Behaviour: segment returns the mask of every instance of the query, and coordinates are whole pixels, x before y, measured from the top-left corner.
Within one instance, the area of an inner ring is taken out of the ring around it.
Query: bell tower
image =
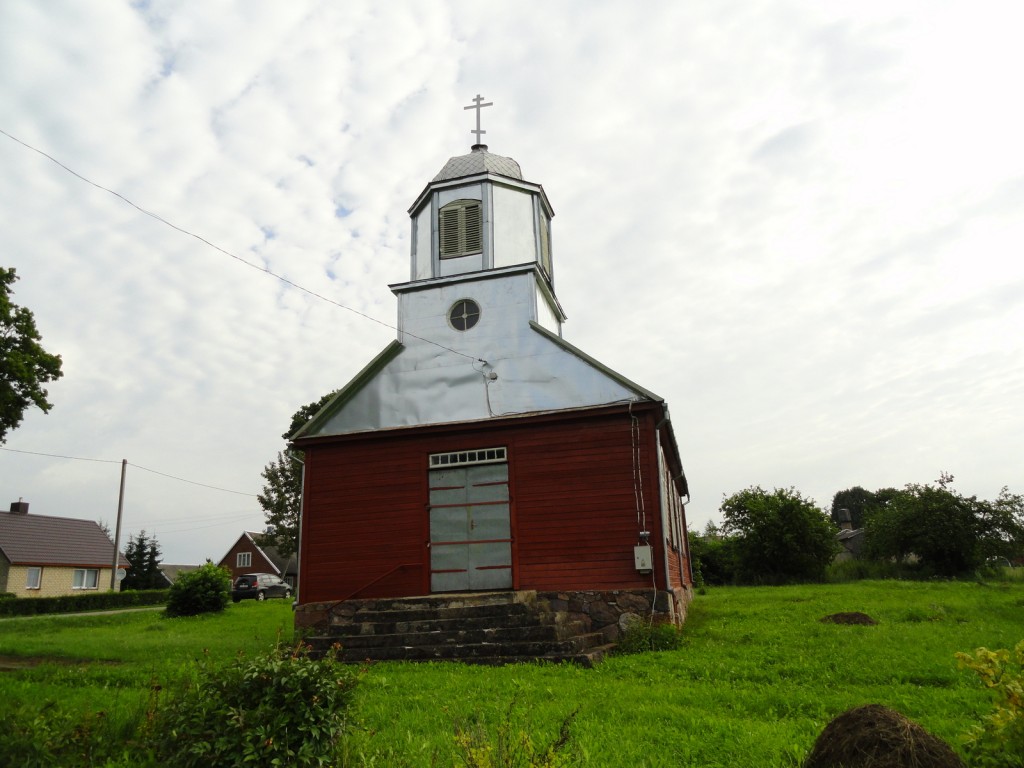
[[[411,207],[410,280],[388,286],[397,298],[397,338],[360,372],[296,437],[322,436],[461,422],[483,425],[496,418],[614,405],[639,400],[661,400],[593,359],[563,339],[566,316],[556,296],[550,222],[554,213],[542,186],[524,179],[517,161],[488,151],[479,122],[480,109],[490,105],[478,95],[470,108],[477,112],[476,142],[468,153],[450,158],[416,198]]]
[[[437,292],[438,301],[451,299],[453,285],[533,273],[536,293],[530,313],[504,319],[537,322],[559,335],[565,316],[555,296],[550,223],[554,213],[541,185],[524,180],[519,164],[515,160],[489,152],[487,145],[478,142],[485,131],[480,128],[480,110],[491,105],[478,95],[467,109],[476,110],[476,129],[471,131],[477,140],[468,154],[450,158],[408,209],[412,222],[410,283],[391,287],[399,297],[399,326],[412,332],[401,295],[409,290],[424,291],[447,286],[448,290]],[[473,296],[460,296],[445,306],[451,330],[468,331],[486,308]],[[495,286],[488,286],[482,294],[491,295]]]

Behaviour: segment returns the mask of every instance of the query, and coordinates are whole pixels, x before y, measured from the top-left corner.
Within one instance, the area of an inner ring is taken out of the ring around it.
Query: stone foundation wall
[[[547,622],[569,630],[577,622],[582,622],[586,632],[601,632],[609,643],[615,642],[630,622],[641,621],[669,622],[679,626],[683,625],[692,595],[687,588],[677,588],[671,591],[635,590],[544,592],[524,591],[514,593],[513,602],[531,605],[537,613],[548,617]],[[305,634],[326,632],[333,621],[348,622],[356,620],[355,614],[361,611],[393,610],[416,607],[416,603],[427,601],[436,608],[440,602],[452,608],[478,604],[502,593],[480,593],[476,594],[439,595],[405,598],[349,600],[343,603],[311,603],[297,606],[295,613],[295,630]]]
[[[607,642],[615,642],[623,631],[633,622],[642,621],[669,622],[681,627],[685,620],[687,608],[692,596],[687,588],[677,588],[670,592],[659,590],[628,590],[561,592],[538,592],[536,597],[539,609],[549,611],[557,617],[557,621],[583,621],[589,631],[603,633]]]
[[[329,625],[329,611],[333,603],[311,603],[296,606],[294,619],[296,631],[300,634],[326,629]]]

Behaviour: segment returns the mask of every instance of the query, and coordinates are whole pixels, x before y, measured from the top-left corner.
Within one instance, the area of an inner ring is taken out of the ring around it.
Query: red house
[[[253,573],[268,573],[278,576],[294,588],[297,581],[297,557],[293,554],[284,556],[273,546],[268,543],[264,535],[258,532],[244,531],[239,538],[217,564],[231,571],[232,581],[241,575]]]
[[[684,506],[688,488],[665,400],[596,361],[563,339],[564,312],[556,296],[550,233],[551,207],[542,186],[524,180],[518,164],[477,144],[468,155],[451,158],[412,204],[411,281],[390,286],[398,301],[398,336],[291,439],[305,454],[297,624],[324,630],[375,600],[432,596],[465,602],[466,593],[507,593],[512,601],[541,601],[545,612],[563,613],[612,639],[627,616],[654,614],[681,624],[691,589]]]

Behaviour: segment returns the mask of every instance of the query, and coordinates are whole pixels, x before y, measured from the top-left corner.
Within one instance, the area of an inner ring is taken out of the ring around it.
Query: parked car
[[[290,585],[275,575],[266,573],[254,573],[241,575],[234,582],[231,593],[232,599],[236,603],[243,599],[255,599],[261,601],[272,597],[291,598],[292,589]]]

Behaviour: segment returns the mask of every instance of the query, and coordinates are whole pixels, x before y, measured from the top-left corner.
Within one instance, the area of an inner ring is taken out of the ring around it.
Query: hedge
[[[48,614],[73,613],[165,604],[168,598],[169,589],[156,590],[113,592],[103,592],[35,598],[23,598],[0,600],[0,616],[20,616]]]

